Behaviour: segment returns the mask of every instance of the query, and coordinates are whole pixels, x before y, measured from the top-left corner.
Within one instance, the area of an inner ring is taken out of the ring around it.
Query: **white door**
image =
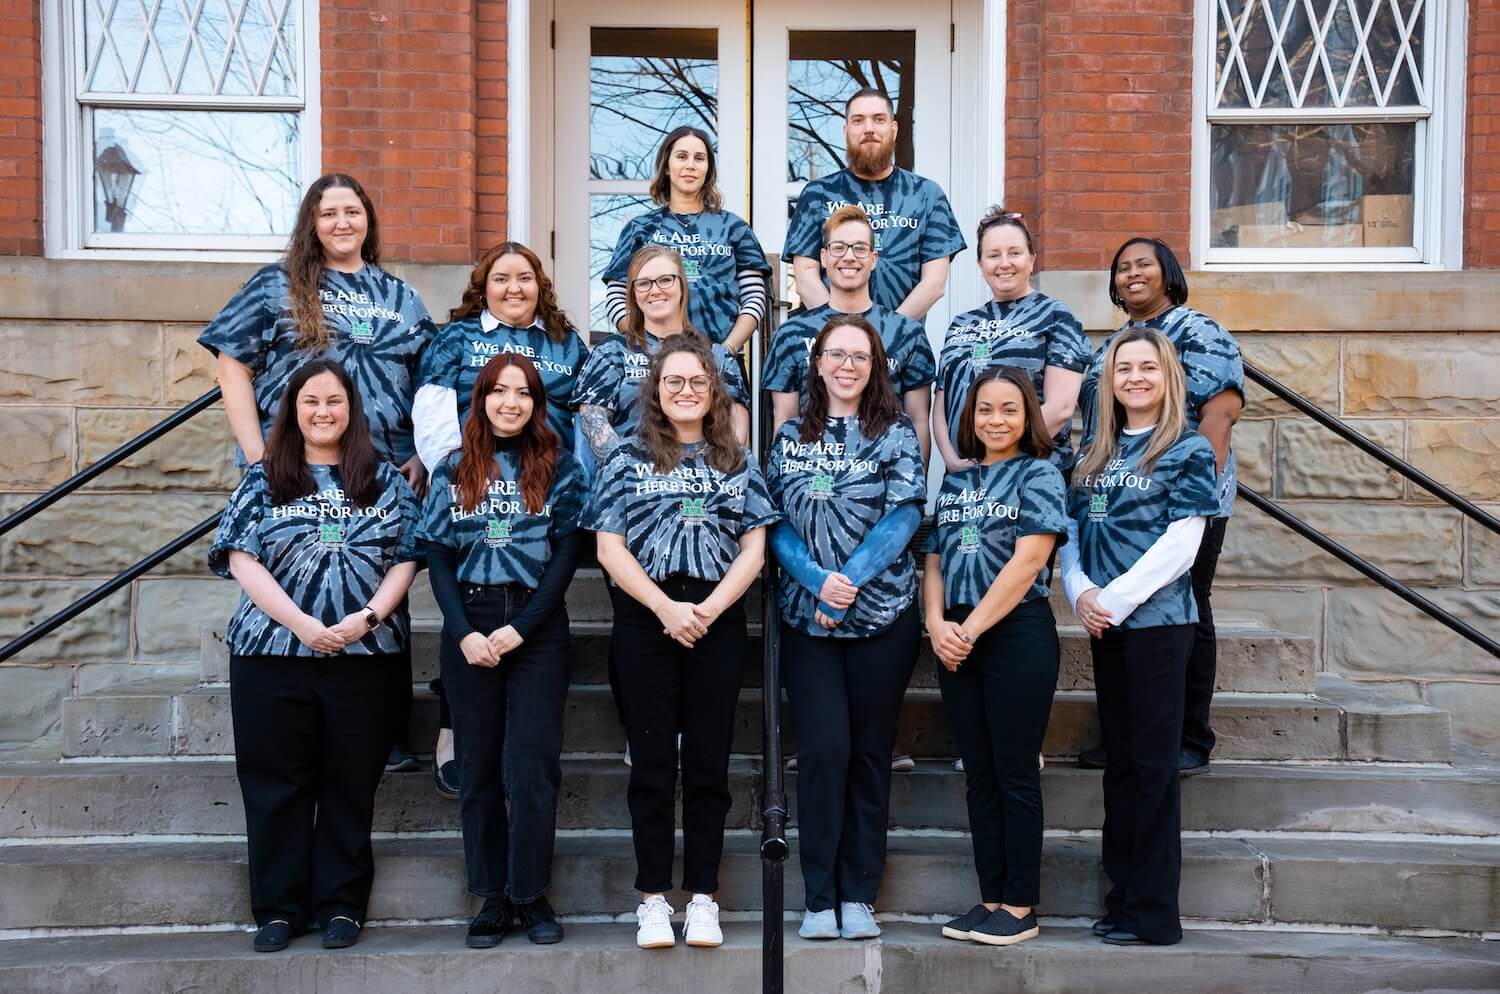
[[[692,124],[717,137],[718,180],[727,210],[748,214],[746,24],[744,3],[709,0],[689,5],[633,0],[556,0],[554,161],[555,263],[560,303],[577,321],[596,331],[608,328],[601,277],[622,227],[629,219],[651,208],[648,191],[658,145],[666,134],[679,125]]]

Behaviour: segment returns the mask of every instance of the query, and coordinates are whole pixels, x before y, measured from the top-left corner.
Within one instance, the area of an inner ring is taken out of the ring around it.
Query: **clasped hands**
[[[507,625],[487,635],[477,632],[471,632],[460,641],[459,646],[469,665],[485,668],[494,668],[500,664],[504,655],[520,647],[523,640],[512,625]]]
[[[346,616],[332,626],[326,626],[316,618],[304,613],[290,629],[305,646],[316,652],[336,655],[350,645],[359,641],[369,634],[370,628],[363,611],[356,611]]]
[[[1099,604],[1100,587],[1092,587],[1079,596],[1075,608],[1075,612],[1086,629],[1092,637],[1099,638],[1114,622],[1113,615]]]
[[[817,597],[820,604],[825,604],[840,611],[847,611],[854,603],[860,588],[854,585],[846,575],[834,570],[827,575]],[[835,619],[820,610],[815,610],[815,620],[823,629],[832,630],[838,626],[840,619]]]

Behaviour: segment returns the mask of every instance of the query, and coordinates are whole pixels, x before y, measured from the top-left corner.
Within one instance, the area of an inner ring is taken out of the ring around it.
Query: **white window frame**
[[[1276,123],[1411,122],[1412,114],[1378,108],[1211,110],[1217,79],[1215,21],[1219,0],[1196,0],[1193,52],[1193,122],[1191,164],[1191,253],[1195,268],[1223,270],[1437,270],[1462,268],[1462,254],[1467,0],[1429,0],[1424,5],[1427,34],[1424,45],[1425,77],[1430,93],[1430,116],[1416,121],[1413,205],[1413,247],[1365,248],[1217,248],[1211,247],[1210,202],[1211,126],[1215,123]]]
[[[270,261],[282,256],[288,239],[286,235],[184,235],[104,233],[93,232],[94,182],[92,165],[88,160],[92,107],[113,107],[143,109],[248,109],[298,114],[300,179],[303,190],[322,173],[319,35],[319,0],[290,0],[297,15],[297,64],[303,95],[287,98],[215,96],[89,95],[87,104],[82,101],[84,5],[73,0],[43,0],[44,182],[43,198],[45,256],[61,258],[167,260]]]

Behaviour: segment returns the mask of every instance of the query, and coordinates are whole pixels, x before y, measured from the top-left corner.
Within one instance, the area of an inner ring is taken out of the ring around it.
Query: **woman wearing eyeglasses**
[[[917,435],[895,396],[881,335],[863,316],[842,314],[827,321],[812,345],[807,405],[802,415],[783,423],[772,442],[766,484],[787,519],[772,530],[772,548],[786,574],[780,593],[784,677],[798,733],[799,765],[797,795],[801,867],[805,888],[805,914],[799,934],[806,939],[864,939],[880,935],[872,910],[884,867],[892,753],[902,699],[914,666],[919,637],[916,570],[907,546],[918,525],[925,496],[925,477]]]
[[[621,593],[615,599],[612,642],[631,648],[619,661],[619,684],[633,761],[627,796],[637,863],[636,888],[641,891],[637,939],[640,948],[671,947],[675,942],[667,893],[673,889],[674,809],[680,751],[683,822],[682,887],[691,894],[683,932],[689,946],[718,946],[722,941],[715,899],[725,820],[731,805],[727,771],[746,642],[743,596],[764,563],[764,528],[780,518],[767,496],[764,478],[731,428],[731,405],[709,344],[699,335],[675,335],[663,342],[645,374],[640,429],[613,450],[598,472],[583,524],[598,533],[598,559]]]

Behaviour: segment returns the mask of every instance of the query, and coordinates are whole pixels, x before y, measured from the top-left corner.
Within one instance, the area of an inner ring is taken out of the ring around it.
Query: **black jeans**
[[[453,725],[455,754],[460,766],[460,805],[469,892],[481,898],[505,896],[520,904],[535,899],[548,890],[554,847],[556,808],[561,779],[562,726],[572,659],[567,610],[560,605],[518,649],[504,655],[496,668],[470,665],[445,627],[441,642],[441,672]],[[504,626],[521,610],[531,593],[524,587],[460,584],[466,618],[484,636]]]
[[[632,763],[627,796],[637,865],[635,889],[647,893],[672,891],[672,867],[680,733],[683,824],[683,889],[695,893],[716,893],[726,819],[731,806],[727,767],[733,737],[746,642],[746,626],[743,598],[720,616],[690,650],[668,637],[655,613],[624,594],[616,599],[612,638]],[[698,603],[712,593],[716,583],[673,575],[657,584],[673,600]]]
[[[890,795],[891,759],[904,694],[914,668],[920,633],[917,609],[913,603],[883,633],[863,638],[814,637],[782,624],[782,673],[798,732],[797,813],[800,863],[805,886],[805,907],[812,911],[828,910],[841,901],[873,903],[883,874]]]
[[[1184,722],[1181,749],[1207,761],[1217,741],[1211,727],[1210,713],[1216,678],[1216,635],[1211,602],[1211,589],[1221,551],[1228,518],[1209,519],[1190,575],[1199,615],[1186,673]]]
[[[1050,715],[1059,669],[1060,646],[1051,606],[1045,597],[1019,605],[975,642],[967,660],[954,673],[937,663],[944,706],[964,763],[971,836],[982,901],[1028,907],[1040,900],[1040,866],[1043,832],[1043,805],[1038,761]],[[947,613],[946,618],[961,623],[973,608],[964,605]]]
[[[371,834],[375,793],[410,690],[409,658],[399,654],[327,657],[231,656],[231,711],[236,753],[236,770],[246,814],[252,911],[258,926],[281,918],[298,931],[341,915],[363,922],[374,874]]]
[[[1093,667],[1100,723],[1107,757],[1103,780],[1105,816],[1102,845],[1103,865],[1113,887],[1105,897],[1108,918],[1118,926],[1156,943],[1172,943],[1181,940],[1178,899],[1181,872],[1179,750],[1182,732],[1184,675],[1194,638],[1194,626],[1186,625],[1108,629],[1102,638],[1092,640]]]

